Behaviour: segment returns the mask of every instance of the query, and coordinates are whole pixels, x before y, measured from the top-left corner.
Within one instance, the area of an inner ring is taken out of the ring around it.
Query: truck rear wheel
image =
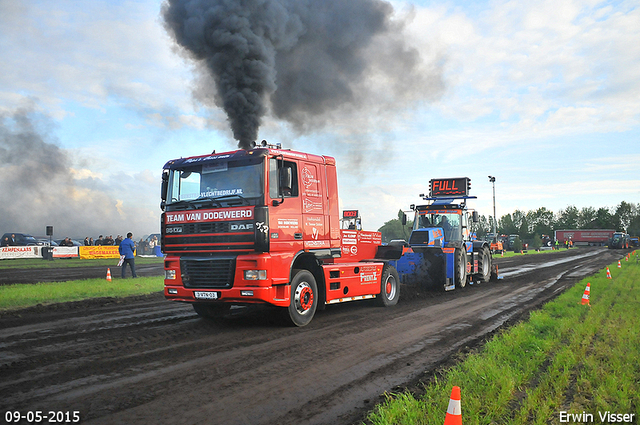
[[[482,250],[480,254],[480,278],[482,282],[489,282],[490,278],[491,278],[492,260],[491,254],[489,249],[485,246]]]
[[[306,270],[294,270],[293,278],[291,282],[291,297],[290,304],[288,308],[288,315],[292,324],[299,327],[306,326],[313,319],[319,301],[316,281],[312,273]]]
[[[464,288],[466,286],[467,278],[467,264],[466,253],[463,249],[457,248],[455,251],[455,265],[454,263],[455,271],[455,281],[456,287],[460,288]]]
[[[381,278],[381,292],[376,297],[376,304],[379,306],[386,307],[396,305],[399,299],[400,291],[399,283],[400,284],[399,276],[394,266],[386,265],[383,270]]]

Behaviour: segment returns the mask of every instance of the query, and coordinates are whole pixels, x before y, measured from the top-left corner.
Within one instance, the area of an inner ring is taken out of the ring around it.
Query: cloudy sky
[[[347,68],[333,56],[336,63],[323,59],[321,38],[302,45],[299,30],[296,47],[281,39],[271,47],[279,52],[273,76],[279,86],[271,89],[257,137],[293,149],[333,156],[337,158],[341,207],[361,210],[365,229],[374,230],[419,199],[431,178],[469,176],[472,180],[473,206],[486,215],[492,214],[492,188],[487,175],[495,175],[497,215],[545,207],[556,212],[568,206],[614,207],[622,201],[640,203],[640,1],[531,0],[527,1],[438,1],[390,2],[385,29],[368,35]],[[0,197],[0,232],[21,231],[42,235],[46,225],[54,225],[56,236],[82,237],[133,232],[139,236],[159,231],[159,185],[162,166],[168,159],[234,149],[238,146],[210,76],[175,40],[165,23],[162,0],[120,1],[0,1],[0,171],[3,182]],[[321,110],[281,81],[295,75],[293,64],[312,64],[317,75],[346,74],[348,96],[321,98]],[[367,33],[366,23],[359,31],[346,12],[339,12],[333,23],[344,20],[345,36]],[[346,4],[378,4],[377,0],[355,0]],[[324,30],[328,38],[340,31]]]

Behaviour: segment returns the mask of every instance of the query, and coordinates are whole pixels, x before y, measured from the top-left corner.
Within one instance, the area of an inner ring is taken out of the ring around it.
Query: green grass
[[[21,269],[59,268],[74,267],[83,267],[100,266],[115,267],[119,260],[118,258],[102,259],[87,259],[72,258],[68,259],[55,259],[51,261],[40,259],[8,259],[0,260],[0,269],[20,268]],[[136,257],[135,261],[136,265],[153,264],[161,263],[165,260],[161,257]]]
[[[622,261],[622,269],[617,269],[617,262],[609,266],[614,279],[607,279],[605,269],[579,283],[539,310],[531,313],[530,320],[498,333],[478,351],[469,355],[454,367],[436,372],[419,396],[408,392],[387,395],[387,401],[370,413],[365,423],[380,425],[443,424],[452,387],[461,386],[462,423],[467,424],[519,424],[602,423],[598,413],[634,414],[633,423],[640,423],[640,268],[634,255],[629,262]],[[580,305],[587,281],[591,284],[591,306]],[[561,420],[561,413],[578,415],[584,413],[594,415],[586,420]]]
[[[162,277],[140,277],[135,279],[130,278],[124,279],[115,278],[110,282],[105,279],[90,279],[60,282],[51,282],[32,284],[20,284],[0,286],[0,311],[8,311],[32,306],[83,300],[91,298],[104,297],[122,297],[146,294],[163,290],[164,281]]]

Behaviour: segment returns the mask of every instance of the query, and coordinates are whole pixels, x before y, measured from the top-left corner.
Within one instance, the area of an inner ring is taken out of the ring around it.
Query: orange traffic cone
[[[590,305],[590,299],[589,301],[590,293],[590,283],[587,283],[587,285],[584,291],[581,302],[582,305]]]
[[[609,269],[607,266],[606,271],[607,271],[606,274],[607,279],[612,279],[612,277]]]
[[[462,425],[461,409],[461,405],[460,388],[457,386],[453,386],[448,407],[445,419],[444,425]]]
[[[621,268],[621,262],[619,259],[618,264],[618,266],[616,267]]]
[[[106,280],[108,281],[112,281],[111,273],[110,272],[110,268],[108,268],[107,271]]]

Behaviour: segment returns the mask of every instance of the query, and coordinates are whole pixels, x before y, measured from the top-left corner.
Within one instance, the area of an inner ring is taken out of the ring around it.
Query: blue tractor
[[[477,197],[469,196],[470,178],[434,179],[430,181],[430,192],[428,197],[420,195],[429,204],[423,205],[412,205],[411,209],[415,212],[413,227],[408,243],[404,241],[392,241],[389,245],[395,245],[397,249],[402,249],[402,255],[399,259],[389,262],[397,269],[402,284],[417,285],[426,288],[449,290],[465,287],[468,282],[486,282],[497,278],[497,268],[493,266],[489,242],[476,240],[471,228],[472,224],[478,222],[478,213],[467,209],[466,201]]]

